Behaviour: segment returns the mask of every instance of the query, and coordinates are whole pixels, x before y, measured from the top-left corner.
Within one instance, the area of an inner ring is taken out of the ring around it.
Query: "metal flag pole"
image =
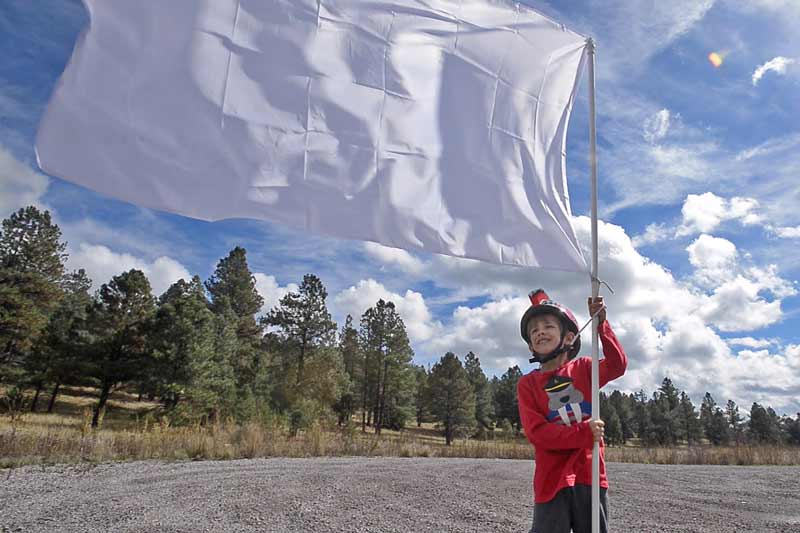
[[[598,260],[597,185],[596,123],[595,94],[595,42],[589,37],[586,42],[588,55],[589,113],[591,186],[591,228],[592,250],[592,296],[593,300],[599,296]],[[595,314],[592,320],[592,343],[591,347],[592,367],[591,377],[592,397],[592,420],[600,419],[599,400],[599,358],[598,335],[598,318]],[[599,533],[600,519],[599,452],[599,443],[595,442],[593,446],[592,459],[592,533]]]

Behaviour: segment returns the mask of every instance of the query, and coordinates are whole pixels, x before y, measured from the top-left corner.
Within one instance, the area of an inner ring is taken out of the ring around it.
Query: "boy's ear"
[[[571,345],[577,336],[572,332],[570,331],[565,335],[564,339],[564,343],[567,344]]]

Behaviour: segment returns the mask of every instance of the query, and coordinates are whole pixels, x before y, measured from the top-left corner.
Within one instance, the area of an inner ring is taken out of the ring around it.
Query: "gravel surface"
[[[26,467],[0,472],[0,531],[161,532],[211,531],[216,532],[331,532],[528,532],[532,513],[531,490],[532,462],[484,459],[385,458],[312,458],[170,463],[142,462],[79,466]],[[641,465],[610,463],[608,469],[612,485],[609,497],[612,530],[628,532],[800,532],[800,467],[737,467]]]

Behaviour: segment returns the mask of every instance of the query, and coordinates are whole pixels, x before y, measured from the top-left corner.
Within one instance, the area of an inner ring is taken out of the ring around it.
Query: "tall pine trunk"
[[[362,433],[366,433],[366,427],[367,423],[366,419],[367,415],[367,401],[368,379],[368,369],[369,355],[368,357],[369,350],[364,350],[363,384],[362,391]]]
[[[41,380],[36,383],[36,389],[31,405],[30,411],[35,413],[38,402],[39,397],[44,384],[45,383]]]
[[[304,366],[304,360],[307,341],[304,334],[301,344],[301,348],[298,360],[298,370],[297,374],[296,383],[298,385],[301,383]]]
[[[60,382],[57,382],[51,394],[51,397],[49,402],[47,411],[48,413],[52,413],[53,411],[57,396],[59,392],[61,384]]]
[[[98,427],[99,422],[100,414],[105,406],[107,401],[110,394],[111,384],[104,382],[102,386],[99,400],[94,410],[92,422],[92,427],[94,428]]]
[[[382,384],[383,377],[382,372],[382,361],[379,360],[377,366],[378,375],[377,375],[375,395],[373,407],[374,417],[373,424],[376,434],[380,434],[380,422],[379,418],[380,410],[380,403]]]

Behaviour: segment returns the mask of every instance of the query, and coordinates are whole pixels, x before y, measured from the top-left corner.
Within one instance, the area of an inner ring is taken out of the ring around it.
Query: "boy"
[[[605,470],[603,437],[604,424],[601,420],[591,421],[591,358],[575,358],[580,349],[579,326],[571,310],[549,299],[542,289],[530,293],[531,305],[521,319],[521,334],[532,354],[531,362],[539,362],[541,367],[520,378],[517,390],[520,416],[524,431],[536,452],[534,480],[534,517],[531,533],[582,533],[591,531],[591,471],[593,442],[600,442],[600,531],[608,532],[607,505],[608,483]],[[604,357],[599,363],[599,387],[624,374],[628,360],[606,319],[606,313],[602,298],[589,298],[589,315],[598,314],[598,333],[602,344]]]

